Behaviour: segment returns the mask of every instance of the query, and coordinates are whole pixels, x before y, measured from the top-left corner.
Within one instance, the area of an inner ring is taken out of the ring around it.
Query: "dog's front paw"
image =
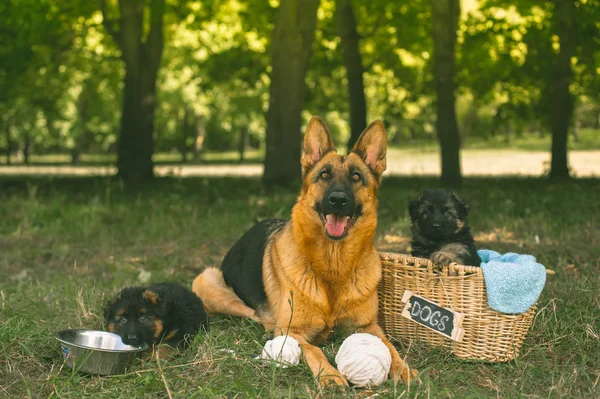
[[[174,359],[177,353],[177,349],[167,344],[155,344],[152,348],[152,353],[154,358],[169,361]]]
[[[393,363],[390,372],[390,379],[391,377],[395,383],[401,380],[407,385],[416,382],[421,384],[421,379],[416,379],[418,374],[418,370],[410,368],[405,364],[401,364],[397,365]]]
[[[418,378],[418,370],[414,369],[410,369],[406,375],[402,378],[406,385],[411,385],[409,384],[417,382],[415,383],[421,384],[422,382],[420,378]]]
[[[431,259],[434,264],[441,265],[448,265],[453,262],[460,263],[460,259],[456,254],[449,252],[441,251],[437,251],[439,252],[434,252],[431,257]]]
[[[337,386],[343,388],[347,387],[348,383],[346,379],[336,370],[335,372],[330,372],[326,374],[320,374],[319,379],[320,385],[323,387],[328,387]]]

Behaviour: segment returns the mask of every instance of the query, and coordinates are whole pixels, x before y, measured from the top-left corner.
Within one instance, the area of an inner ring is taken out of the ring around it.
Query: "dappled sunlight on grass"
[[[484,149],[462,150],[462,171],[465,176],[543,176],[549,168],[550,154],[546,151],[531,152],[512,149]],[[155,175],[160,176],[189,177],[213,177],[234,176],[257,177],[263,174],[263,165],[257,161],[239,164],[226,154],[214,154],[215,158],[211,161],[196,163],[164,162],[155,164]],[[400,175],[404,176],[419,175],[438,175],[440,171],[440,160],[438,152],[425,152],[402,148],[391,148],[388,150],[386,175]],[[36,163],[29,165],[0,165],[0,175],[36,175],[111,176],[117,173],[116,167],[108,165],[86,165],[78,166]],[[600,150],[592,151],[570,151],[569,158],[572,174],[577,177],[600,176]]]
[[[174,152],[160,152],[153,155],[152,159],[157,164],[180,164],[184,163],[193,164],[204,164],[237,163],[239,160],[239,153],[235,151],[204,151],[198,160],[188,160],[184,162],[181,154]],[[31,154],[29,160],[30,165],[44,165],[49,166],[70,165],[72,159],[69,154]],[[79,162],[82,166],[89,165],[115,165],[117,160],[116,154],[81,154]],[[253,149],[247,149],[244,154],[245,163],[262,162],[264,155],[264,151]],[[11,164],[16,165],[24,165],[23,160],[14,154],[11,158]],[[6,157],[0,157],[0,165],[6,165]]]
[[[491,231],[487,232],[480,232],[474,235],[475,240],[480,243],[491,243],[501,241],[507,243],[514,244],[518,244],[515,238],[515,234],[502,228],[496,228]],[[522,246],[522,243],[519,244]]]

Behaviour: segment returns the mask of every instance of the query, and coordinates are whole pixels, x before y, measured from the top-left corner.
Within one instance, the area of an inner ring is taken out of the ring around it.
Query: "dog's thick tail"
[[[206,312],[210,314],[224,314],[241,317],[247,317],[260,322],[254,310],[246,305],[235,293],[231,287],[226,284],[221,270],[213,267],[209,267],[199,274],[194,280],[192,284],[192,290],[202,301]]]

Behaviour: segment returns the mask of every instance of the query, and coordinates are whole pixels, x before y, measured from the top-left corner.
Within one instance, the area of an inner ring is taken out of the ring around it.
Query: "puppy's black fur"
[[[435,189],[424,191],[418,200],[411,201],[409,205],[409,211],[412,223],[412,230],[413,239],[411,243],[413,256],[431,259],[434,263],[444,265],[454,262],[465,265],[480,266],[481,260],[478,255],[466,218],[469,210],[467,203],[455,193],[445,190]]]
[[[174,347],[186,345],[186,337],[192,337],[202,330],[206,331],[208,327],[208,318],[201,300],[190,290],[177,283],[160,283],[145,287],[131,287],[123,289],[117,296],[115,300],[107,304],[104,311],[104,316],[109,331],[120,335],[124,343],[130,345],[139,345],[144,342],[151,346],[158,343],[162,343]]]

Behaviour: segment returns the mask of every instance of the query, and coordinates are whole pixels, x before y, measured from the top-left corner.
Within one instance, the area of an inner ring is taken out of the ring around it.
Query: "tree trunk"
[[[144,18],[145,0],[119,0],[120,17],[117,31],[113,29],[113,21],[107,19],[105,0],[101,0],[104,24],[107,30],[113,37],[121,49],[121,57],[125,64],[125,73],[122,104],[121,124],[118,142],[118,174],[125,180],[145,180],[153,177],[153,137],[156,85],[156,80],[164,46],[163,24],[165,5],[164,0],[150,0],[150,31],[144,40]]]
[[[545,127],[541,122],[537,121],[534,126],[536,127],[534,128],[538,131],[539,135],[540,138],[544,138],[546,135]]]
[[[503,128],[504,132],[504,143],[508,146],[510,145],[511,141],[511,127],[510,123],[506,123]]]
[[[194,161],[199,161],[203,150],[203,145],[205,134],[205,129],[201,119],[195,115],[194,126],[194,140],[193,157]]]
[[[73,147],[70,151],[71,157],[71,165],[77,165],[80,163],[82,148],[88,134],[87,129],[87,125],[89,110],[89,105],[87,99],[87,91],[83,88],[78,96],[77,105],[77,120],[75,126],[70,130],[73,137]],[[49,123],[49,127],[54,124]]]
[[[25,133],[24,137],[22,150],[23,162],[25,164],[29,164],[29,157],[31,149],[31,140],[30,135],[29,133]]]
[[[580,123],[578,119],[576,117],[573,123],[572,132],[574,142],[579,143],[580,141]]]
[[[552,95],[550,111],[550,116],[552,137],[550,178],[569,178],[567,151],[568,130],[573,111],[573,99],[569,90],[572,78],[571,61],[575,48],[575,31],[574,17],[575,7],[574,0],[554,0],[554,18],[555,32],[559,37],[560,49],[555,59],[553,68]]]
[[[347,144],[348,151],[350,151],[366,127],[366,102],[365,98],[363,74],[364,70],[359,45],[359,36],[357,30],[357,24],[352,4],[352,0],[338,0],[336,7],[337,26],[342,46],[344,64],[347,72],[348,90],[350,110],[350,126],[351,128],[350,137]]]
[[[446,186],[456,187],[461,185],[462,180],[460,162],[460,149],[459,136],[455,108],[455,86],[454,82],[455,68],[455,50],[457,35],[457,27],[460,14],[460,0],[432,0],[432,16],[434,51],[433,57],[434,63],[434,75],[436,87],[437,109],[436,130],[441,149],[441,162],[442,166],[441,183]]]
[[[286,186],[300,178],[301,114],[303,107],[305,88],[304,80],[307,68],[316,26],[316,14],[320,0],[281,0],[277,14],[272,37],[271,50],[270,99],[266,119],[267,123],[266,136],[266,154],[264,164],[263,182],[267,188],[278,185]]]
[[[6,138],[6,164],[9,165],[11,164],[12,142],[11,137],[11,122],[9,119],[4,126]]]
[[[70,150],[71,160],[71,165],[79,165],[80,163],[81,157],[81,153],[78,147],[76,146]]]
[[[244,161],[245,151],[245,150],[247,143],[248,128],[245,125],[240,128],[240,134],[238,146],[239,154],[239,161],[240,163]]]
[[[465,116],[463,120],[462,126],[459,131],[462,132],[462,136],[460,139],[461,148],[463,147],[465,139],[471,135],[473,128],[478,117],[478,104],[475,99],[473,99]]]
[[[182,157],[182,162],[186,163],[187,159],[188,146],[187,140],[191,135],[193,127],[190,122],[190,119],[192,116],[193,111],[186,107],[181,125],[181,141],[179,145],[179,150]]]
[[[580,117],[581,113],[582,113],[578,106],[574,104],[573,106],[572,117],[572,121],[571,130],[574,142],[579,144],[580,140],[581,119]]]

